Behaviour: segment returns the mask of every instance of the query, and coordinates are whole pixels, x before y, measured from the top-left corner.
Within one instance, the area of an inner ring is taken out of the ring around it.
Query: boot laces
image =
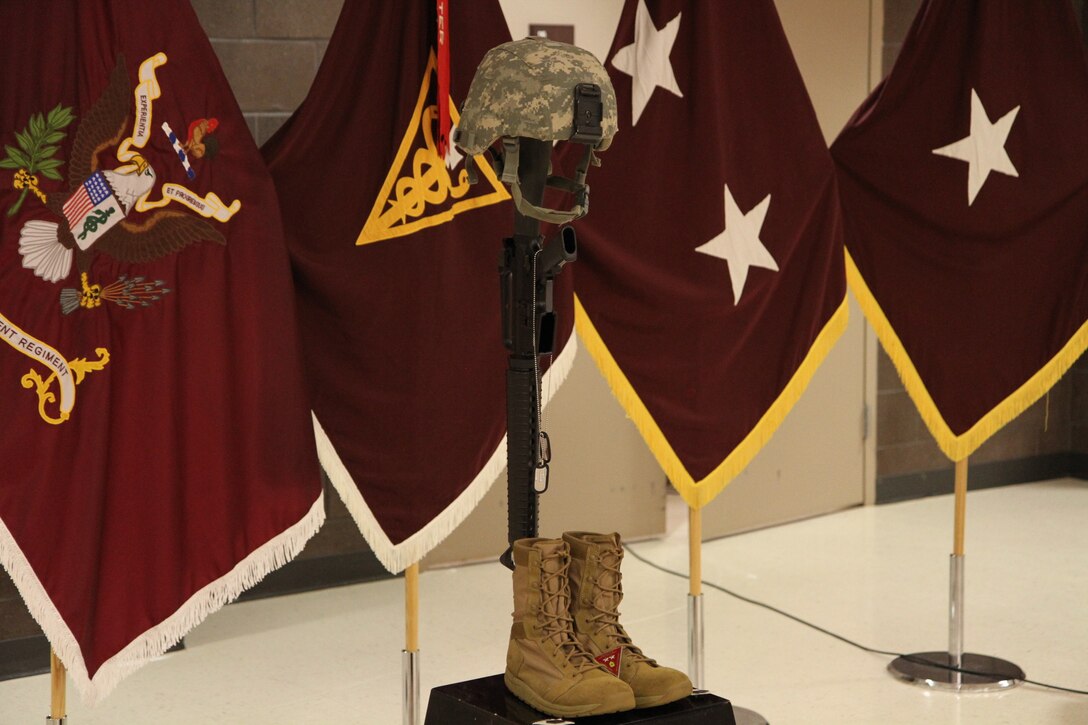
[[[576,668],[579,672],[597,668],[598,664],[588,652],[586,652],[574,634],[573,619],[570,614],[570,593],[568,577],[570,557],[559,554],[553,557],[558,560],[556,572],[549,571],[542,560],[542,576],[541,580],[542,600],[538,619],[544,636],[552,642],[562,654],[566,662]]]
[[[596,588],[592,604],[595,614],[587,619],[595,625],[594,636],[604,633],[612,647],[622,646],[625,657],[630,657],[634,660],[655,664],[654,660],[647,657],[632,641],[619,620],[619,605],[623,597],[620,569],[623,556],[622,548],[617,550],[607,547],[602,547],[598,562],[601,569],[596,581]]]

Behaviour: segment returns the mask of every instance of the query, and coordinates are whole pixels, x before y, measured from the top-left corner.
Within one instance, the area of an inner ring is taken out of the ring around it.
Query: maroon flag
[[[279,191],[295,276],[304,356],[322,465],[380,561],[395,572],[421,559],[471,512],[505,465],[505,374],[507,354],[502,344],[497,266],[503,238],[513,234],[513,205],[486,159],[479,159],[479,183],[469,185],[463,161],[453,147],[445,158],[437,150],[437,104],[446,103],[454,120],[483,53],[510,38],[496,2],[454,2],[448,6],[452,99],[437,98],[434,1],[417,0],[401,3],[346,3],[309,96],[280,132],[263,149]],[[572,345],[556,358],[551,386],[569,365]],[[567,309],[566,324],[560,343],[570,334],[572,316]]]
[[[10,0],[0,4],[5,39],[0,48],[0,341],[0,527],[0,560],[86,700],[103,697],[121,678],[170,647],[201,620],[297,553],[323,520],[319,473],[298,356],[289,268],[274,191],[239,109],[188,1],[39,2]]]
[[[1088,76],[1077,22],[1069,2],[1025,3],[1014,0],[939,0],[923,4],[892,72],[863,105],[833,145],[843,203],[851,285],[935,439],[949,458],[960,460],[1047,391],[1088,345],[1088,166],[1088,140],[1081,121],[1088,116]]]
[[[781,422],[844,327],[846,314],[840,223],[833,167],[772,1],[732,3],[633,0],[625,8],[608,62],[619,104],[620,132],[592,179],[591,213],[579,223],[580,250],[575,272],[578,333],[674,485],[694,508],[706,504],[746,465]]]

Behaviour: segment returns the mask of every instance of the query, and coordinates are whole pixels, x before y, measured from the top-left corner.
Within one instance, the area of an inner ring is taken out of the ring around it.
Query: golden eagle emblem
[[[145,306],[168,291],[161,281],[147,281],[142,277],[122,277],[104,288],[88,279],[92,260],[101,253],[123,263],[146,263],[177,252],[200,240],[225,244],[225,236],[205,219],[209,217],[226,222],[241,206],[237,200],[227,207],[213,194],[202,197],[177,184],[163,184],[163,197],[155,202],[147,199],[157,184],[155,170],[139,152],[149,140],[153,100],[161,94],[154,69],[166,63],[166,54],[158,53],[140,66],[140,84],[136,89],[135,121],[132,114],[133,92],[123,58],[119,58],[105,89],[80,120],[69,155],[68,191],[45,194],[34,185],[37,181],[23,174],[22,180],[57,220],[30,220],[21,229],[19,247],[24,266],[46,281],[59,282],[68,278],[74,265],[80,273],[81,288],[61,291],[61,310],[66,314],[80,308],[93,309],[106,300],[126,307]],[[110,169],[100,168],[99,155],[114,148],[120,165]],[[173,200],[206,218],[185,211],[159,210]]]

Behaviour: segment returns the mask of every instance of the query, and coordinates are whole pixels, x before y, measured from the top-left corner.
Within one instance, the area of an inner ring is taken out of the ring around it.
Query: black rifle
[[[513,570],[512,544],[516,539],[536,536],[538,529],[538,495],[546,491],[550,450],[546,435],[540,429],[540,389],[539,356],[553,353],[556,325],[552,294],[554,280],[564,264],[576,258],[576,237],[573,228],[562,226],[556,239],[544,246],[539,220],[521,214],[515,207],[514,236],[504,240],[500,261],[503,339],[509,354],[507,380],[508,541],[511,545],[499,559],[504,565]],[[531,204],[540,206],[548,174],[552,143],[521,136],[518,175],[523,197]]]

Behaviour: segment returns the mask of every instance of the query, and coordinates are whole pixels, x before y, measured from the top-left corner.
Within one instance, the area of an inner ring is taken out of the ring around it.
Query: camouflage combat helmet
[[[503,139],[501,170],[503,181],[509,184],[518,210],[526,216],[557,223],[570,221],[585,214],[588,206],[588,187],[584,183],[588,164],[599,164],[593,152],[608,148],[617,129],[617,106],[614,91],[607,73],[597,58],[587,51],[571,45],[537,37],[530,37],[503,44],[488,51],[478,67],[465,101],[454,139],[455,144],[468,158],[469,165],[473,156],[487,151],[496,140]],[[586,145],[586,152],[573,180],[549,178],[548,183],[575,194],[577,201],[572,211],[563,212],[537,207],[523,198],[518,179],[518,137],[549,141],[573,141]]]

